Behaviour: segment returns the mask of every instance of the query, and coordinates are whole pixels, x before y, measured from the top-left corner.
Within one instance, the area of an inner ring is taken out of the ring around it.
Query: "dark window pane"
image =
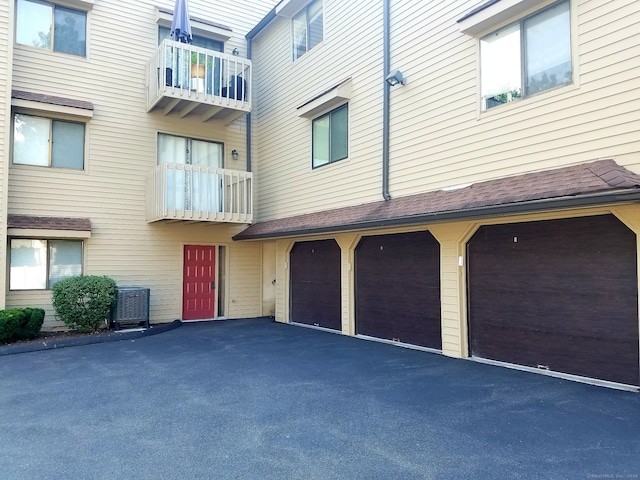
[[[331,149],[331,162],[343,159],[348,156],[348,109],[346,106],[334,111],[331,115],[331,133],[330,137]]]
[[[318,0],[310,5],[308,10],[309,40],[308,50],[322,42],[323,38],[323,21],[322,0]]]
[[[52,154],[52,167],[59,167],[83,170],[84,166],[84,152],[85,128],[84,124],[54,120],[52,125],[53,131]]]
[[[524,22],[524,27],[526,43],[526,59],[525,63],[526,73],[526,95],[531,94],[572,82],[569,2],[564,2],[540,13]]]
[[[82,56],[86,56],[86,13],[79,11],[56,6],[54,14],[54,50],[57,51]]]
[[[304,11],[293,18],[293,52],[294,60],[302,56],[307,50],[307,28],[306,11]]]
[[[54,284],[60,280],[82,274],[82,241],[62,240],[51,240],[49,243],[49,271],[48,288],[51,288]]]

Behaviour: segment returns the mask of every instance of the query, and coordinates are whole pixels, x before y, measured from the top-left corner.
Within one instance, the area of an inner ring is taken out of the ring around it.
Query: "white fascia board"
[[[549,3],[548,0],[502,0],[486,8],[463,20],[458,22],[460,32],[469,36],[478,37],[492,28],[497,26],[545,3]]]
[[[296,14],[307,4],[313,0],[282,0],[276,7],[276,15],[288,18],[292,18]]]
[[[321,94],[306,102],[297,108],[297,113],[299,117],[308,118],[312,118],[350,100],[352,93],[352,83],[350,78],[349,78]]]
[[[86,109],[77,107],[65,106],[29,100],[18,99],[12,98],[11,103],[12,107],[27,111],[42,112],[59,115],[68,115],[88,119],[93,118],[93,110]]]
[[[33,229],[11,228],[7,228],[7,236],[14,237],[43,238],[62,238],[85,239],[91,238],[91,231],[67,230],[45,229]]]

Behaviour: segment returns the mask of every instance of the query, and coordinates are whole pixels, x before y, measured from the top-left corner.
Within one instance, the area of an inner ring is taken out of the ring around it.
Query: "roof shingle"
[[[91,223],[89,218],[54,217],[49,217],[22,215],[9,214],[7,220],[7,228],[26,229],[60,230],[79,231],[91,231]]]
[[[262,238],[271,238],[363,228],[370,228],[383,225],[385,220],[394,225],[408,225],[426,221],[425,216],[431,221],[441,220],[455,212],[458,218],[472,218],[479,215],[483,209],[500,206],[516,205],[531,202],[589,195],[600,193],[639,189],[640,185],[640,176],[609,160],[601,160],[596,162],[509,177],[478,183],[459,189],[433,191],[382,201],[256,223],[235,236],[235,241]]]

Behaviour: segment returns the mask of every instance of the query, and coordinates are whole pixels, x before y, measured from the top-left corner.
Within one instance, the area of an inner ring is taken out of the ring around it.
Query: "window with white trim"
[[[54,4],[46,1],[36,0],[17,0],[16,13],[16,43],[38,47],[64,53],[86,57],[86,38],[87,12]]]
[[[313,120],[312,132],[313,138],[313,149],[312,167],[315,168],[344,159],[348,157],[348,103]]]
[[[13,164],[33,165],[38,166],[66,168],[84,170],[85,136],[85,124],[66,120],[15,113],[13,119],[14,126],[13,137]]]
[[[202,140],[160,133],[158,133],[158,165],[166,165],[166,184],[167,192],[166,205],[168,209],[191,210],[214,212],[222,212],[223,192],[223,177],[217,169],[223,168],[223,143]]]
[[[57,281],[82,274],[83,240],[57,240],[35,239],[11,238],[10,243],[10,290],[41,290],[50,289]]]
[[[214,168],[223,168],[223,144],[219,142],[202,140],[162,133],[158,133],[158,164],[182,164]]]
[[[480,39],[482,109],[484,110],[520,99],[540,92],[571,83],[573,73],[571,47],[570,1],[564,0],[500,29]]]
[[[323,0],[314,0],[296,15],[292,18],[293,40],[293,59],[296,60],[317,45],[323,41]]]

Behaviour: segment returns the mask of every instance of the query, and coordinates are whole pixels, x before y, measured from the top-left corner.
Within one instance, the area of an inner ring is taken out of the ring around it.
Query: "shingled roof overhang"
[[[89,218],[63,217],[50,217],[9,214],[7,217],[7,227],[9,236],[20,236],[36,238],[91,238],[91,223]]]
[[[622,203],[640,202],[640,176],[609,160],[601,160],[596,162],[526,174],[483,182],[456,189],[434,191],[382,201],[256,223],[235,236],[233,240],[249,240],[291,237],[378,228],[415,225],[447,221],[482,218],[563,209]]]

